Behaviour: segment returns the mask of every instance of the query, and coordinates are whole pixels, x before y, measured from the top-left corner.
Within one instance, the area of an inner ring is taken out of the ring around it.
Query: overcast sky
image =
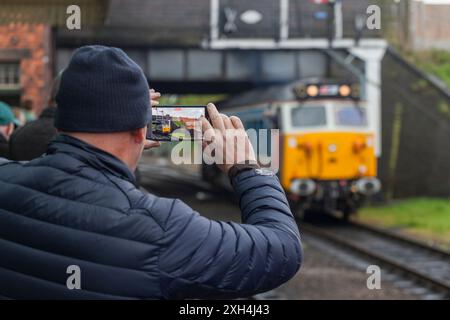
[[[414,1],[422,2],[426,4],[434,4],[439,5],[446,4],[444,5],[450,4],[450,0],[416,0]]]

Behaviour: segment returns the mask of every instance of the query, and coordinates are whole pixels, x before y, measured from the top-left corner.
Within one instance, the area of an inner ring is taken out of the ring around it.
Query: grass
[[[383,227],[398,229],[400,231],[419,238],[428,242],[433,242],[450,248],[450,198],[446,199],[424,198],[415,198],[417,199],[405,200],[396,202],[384,206],[368,207],[362,208],[359,213],[358,220],[366,223],[373,224]]]
[[[436,76],[442,80],[450,87],[450,51],[440,50],[430,50],[428,51],[417,52],[411,53],[406,53],[406,57],[418,67],[428,73],[432,74]]]

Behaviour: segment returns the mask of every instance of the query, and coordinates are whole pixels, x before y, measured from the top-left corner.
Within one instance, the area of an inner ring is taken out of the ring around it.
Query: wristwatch
[[[229,175],[230,181],[232,179],[240,173],[244,171],[255,169],[259,169],[261,167],[257,164],[253,164],[247,163],[249,164],[243,163],[245,164],[236,164],[232,166],[228,172],[228,177]]]
[[[274,175],[274,172],[270,170],[265,168],[260,168],[259,164],[235,164],[229,171],[228,173],[230,180],[232,179],[240,173],[244,171],[250,170],[254,169],[257,175],[272,176]]]

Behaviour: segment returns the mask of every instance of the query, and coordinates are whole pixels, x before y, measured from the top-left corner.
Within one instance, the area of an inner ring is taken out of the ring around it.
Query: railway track
[[[299,222],[299,227],[302,233],[308,233],[325,241],[338,246],[344,251],[361,256],[366,261],[370,261],[378,265],[384,270],[393,271],[402,275],[423,287],[427,288],[443,297],[450,298],[450,252],[439,249],[385,230],[356,223],[345,223],[338,219],[328,216],[321,216],[317,221]],[[148,175],[152,178],[146,180],[160,189],[163,184],[170,180],[170,192],[174,191],[173,186],[189,191],[196,190],[202,192],[210,193],[212,197],[220,195],[210,185],[201,181],[198,175],[178,172],[156,165],[149,166],[143,165],[140,169],[144,175]],[[254,299],[286,299],[286,297],[279,297],[277,290],[269,293],[252,297]]]
[[[318,222],[312,223],[300,222],[299,225],[300,230],[314,235],[352,252],[382,266],[400,273],[420,284],[442,294],[447,298],[450,298],[450,252],[445,251],[399,235],[380,229],[356,223],[345,223],[328,219],[323,223]]]

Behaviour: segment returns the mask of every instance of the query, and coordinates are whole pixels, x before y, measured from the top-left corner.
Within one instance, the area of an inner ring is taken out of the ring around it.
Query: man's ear
[[[147,128],[145,127],[143,128],[142,128],[131,131],[131,134],[133,138],[134,142],[140,144],[145,142],[146,140]]]

